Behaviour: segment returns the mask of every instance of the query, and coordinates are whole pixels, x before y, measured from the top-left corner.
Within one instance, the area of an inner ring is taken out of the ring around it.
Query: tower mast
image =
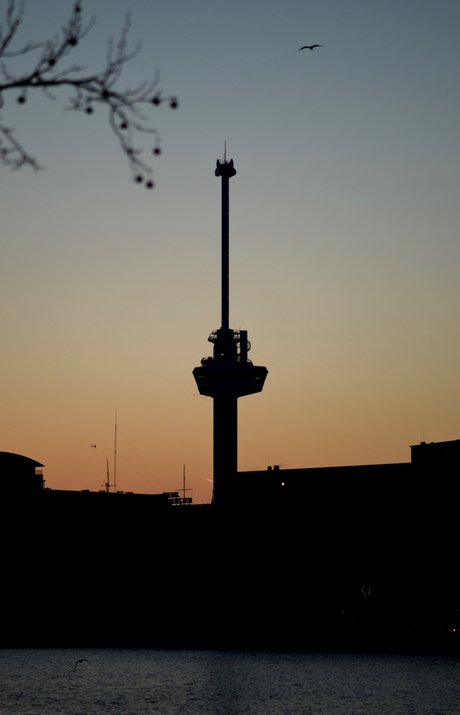
[[[215,173],[216,176],[221,176],[222,181],[221,192],[221,323],[222,329],[229,329],[229,178],[237,174],[232,161],[226,162],[226,144],[225,146],[225,154],[222,162],[217,161]]]
[[[261,392],[268,372],[266,368],[261,366],[254,366],[247,356],[250,347],[246,330],[235,331],[229,328],[229,181],[236,173],[233,160],[227,161],[225,148],[224,158],[216,162],[215,175],[221,178],[221,240],[222,250],[221,273],[221,327],[211,333],[208,339],[214,345],[213,356],[202,358],[200,367],[196,367],[193,372],[200,394],[213,397],[213,501],[220,507],[230,503],[232,496],[232,489],[237,473],[237,398]]]

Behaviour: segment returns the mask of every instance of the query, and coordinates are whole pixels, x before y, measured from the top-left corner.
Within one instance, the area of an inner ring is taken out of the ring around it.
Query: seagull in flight
[[[74,673],[76,671],[77,665],[82,664],[80,663],[87,662],[87,663],[91,662],[84,658],[80,659],[75,663],[74,669]]]
[[[300,48],[299,47],[299,51],[304,49],[308,49],[312,50],[316,47],[325,47],[322,45],[318,44],[314,44],[310,46],[304,46]]]

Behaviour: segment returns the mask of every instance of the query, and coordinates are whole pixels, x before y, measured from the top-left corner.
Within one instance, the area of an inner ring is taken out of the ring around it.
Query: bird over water
[[[318,44],[314,44],[310,46],[304,46],[300,48],[299,47],[299,51],[304,49],[308,49],[312,50],[316,47],[325,47],[322,45]]]
[[[76,671],[77,665],[81,664],[81,663],[85,662],[89,663],[91,661],[89,661],[85,658],[81,658],[76,662],[74,667],[74,671]]]

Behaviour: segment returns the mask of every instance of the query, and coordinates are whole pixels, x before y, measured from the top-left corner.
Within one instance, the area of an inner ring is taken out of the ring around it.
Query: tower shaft
[[[233,395],[215,395],[213,400],[213,499],[215,504],[221,505],[226,503],[230,497],[232,484],[236,476],[238,467],[238,406],[237,397]]]

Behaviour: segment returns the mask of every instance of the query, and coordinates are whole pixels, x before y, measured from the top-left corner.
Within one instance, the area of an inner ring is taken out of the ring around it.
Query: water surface
[[[460,711],[460,659],[455,657],[425,656],[292,654],[197,651],[127,650],[19,649],[0,651],[0,715],[146,715],[150,714],[271,715],[293,714],[318,715],[457,715]]]

